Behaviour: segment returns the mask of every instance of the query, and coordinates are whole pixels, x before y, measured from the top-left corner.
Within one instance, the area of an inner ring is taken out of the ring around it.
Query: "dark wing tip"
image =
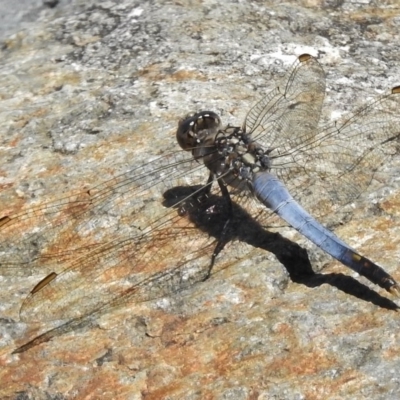
[[[300,62],[305,62],[311,59],[312,58],[314,58],[309,54],[305,53],[305,54],[300,55],[298,58]]]
[[[397,87],[393,87],[391,91],[392,94],[400,94],[400,86],[395,86]]]

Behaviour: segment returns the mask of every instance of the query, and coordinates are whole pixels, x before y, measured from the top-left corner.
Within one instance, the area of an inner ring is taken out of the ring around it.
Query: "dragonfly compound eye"
[[[182,149],[190,151],[196,147],[208,136],[217,132],[221,124],[221,121],[219,117],[216,113],[209,111],[204,111],[194,114],[190,114],[179,121],[178,128],[176,135],[178,143]]]

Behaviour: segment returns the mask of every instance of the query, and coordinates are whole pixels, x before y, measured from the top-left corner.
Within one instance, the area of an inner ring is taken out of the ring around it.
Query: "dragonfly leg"
[[[229,193],[226,186],[223,181],[218,179],[218,184],[221,190],[223,199],[224,215],[226,215],[226,219],[224,223],[221,231],[218,236],[218,240],[212,255],[210,264],[208,268],[208,272],[204,280],[208,279],[210,275],[215,262],[217,256],[223,249],[230,239],[230,224],[232,220],[233,211],[232,202]]]
[[[210,170],[210,173],[207,182],[204,186],[199,192],[198,194],[199,198],[202,198],[204,195],[204,198],[206,198],[210,196],[212,184],[214,180],[214,175]]]

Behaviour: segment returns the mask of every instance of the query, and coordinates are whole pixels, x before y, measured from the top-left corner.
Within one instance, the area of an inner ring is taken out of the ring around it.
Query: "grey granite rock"
[[[400,83],[400,7],[397,1],[224,1],[76,1],[49,7],[34,1],[14,19],[20,27],[3,24],[0,66],[0,217],[67,194],[75,190],[81,191],[176,148],[174,132],[178,119],[190,111],[208,108],[219,113],[225,123],[240,124],[253,102],[274,87],[274,82],[299,55],[306,52],[318,56],[328,75],[324,119],[329,120]],[[139,304],[131,304],[96,318],[90,325],[60,336],[20,354],[11,355],[12,350],[55,325],[19,321],[18,311],[26,295],[44,275],[19,277],[18,271],[0,278],[0,398],[202,399],[207,398],[253,399],[399,399],[400,390],[400,322],[393,299],[340,264],[331,260],[287,228],[281,233],[307,250],[316,275],[306,280],[295,279],[274,254],[243,244],[233,244],[224,251],[210,279],[169,297]],[[385,169],[387,184],[375,194],[381,211],[365,202],[354,210],[354,218],[337,229],[340,236],[400,280],[397,263],[400,250],[398,164]],[[13,3],[4,1],[1,7],[10,11]]]

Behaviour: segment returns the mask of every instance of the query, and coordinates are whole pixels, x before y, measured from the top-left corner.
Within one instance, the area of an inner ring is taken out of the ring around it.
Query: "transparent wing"
[[[383,165],[388,165],[393,157],[398,155],[398,140],[400,133],[400,88],[394,88],[391,93],[361,107],[352,114],[338,121],[334,124],[318,129],[314,139],[300,144],[289,152],[281,153],[274,161],[274,171],[286,184],[294,198],[306,206],[309,211],[316,217],[321,217],[354,201],[362,194],[366,192],[376,174]]]
[[[23,304],[20,315],[22,320],[41,321],[60,319],[74,319],[88,315],[99,309],[108,310],[118,305],[148,300],[173,293],[206,278],[208,272],[214,239],[193,228],[189,220],[181,217],[176,210],[172,210],[157,221],[157,226],[150,226],[148,232],[114,240],[99,246],[94,250],[82,257],[75,259],[59,274],[51,273],[34,288]],[[199,250],[191,252],[191,248]]]
[[[120,175],[85,192],[75,194],[30,208],[15,215],[3,215],[0,219],[0,272],[4,275],[28,275],[39,272],[61,272],[64,262],[78,258],[114,237],[117,231],[120,237],[128,236],[143,228],[145,223],[157,219],[156,209],[151,211],[151,204],[161,200],[163,191],[175,183],[188,185],[205,182],[207,175],[205,168],[184,152],[174,152]]]
[[[308,54],[304,54],[297,59],[290,70],[276,88],[252,107],[245,119],[244,127],[247,133],[251,133],[253,138],[261,144],[266,149],[273,149],[277,148],[285,153],[313,139],[319,122],[322,104],[325,92],[325,75],[323,69],[316,59]]]
[[[130,301],[142,301],[173,293],[207,277],[216,240],[227,218],[220,213],[206,212],[220,199],[211,193],[203,193],[204,185],[192,186],[197,182],[205,183],[206,169],[189,155],[182,151],[163,157],[93,188],[79,197],[69,197],[36,207],[14,216],[3,217],[0,229],[5,239],[14,234],[21,235],[28,226],[38,230],[13,244],[12,239],[2,245],[1,269],[14,268],[43,269],[45,263],[50,274],[35,286],[21,308],[21,319],[32,321],[79,318],[101,309],[105,310]],[[178,183],[187,189],[183,195],[178,191],[167,196],[167,189],[176,188]]]
[[[392,157],[398,154],[398,139],[400,132],[400,91],[399,87],[393,89],[390,94],[383,96],[359,108],[353,113],[330,125],[318,127],[325,88],[325,75],[322,68],[316,59],[309,55],[302,55],[297,60],[282,82],[271,92],[251,109],[246,118],[245,125],[247,132],[252,132],[255,139],[270,151],[273,171],[285,184],[294,198],[315,216],[321,218],[356,200],[368,187],[381,166],[390,162]],[[271,221],[270,216],[260,216],[266,223]]]

